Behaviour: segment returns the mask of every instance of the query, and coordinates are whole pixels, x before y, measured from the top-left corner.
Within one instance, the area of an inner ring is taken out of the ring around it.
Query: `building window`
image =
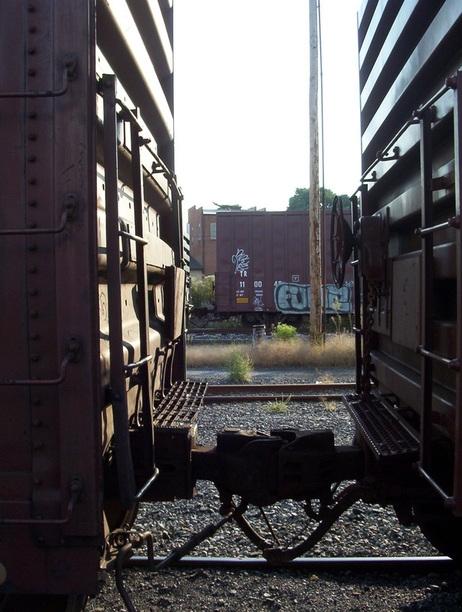
[[[210,239],[212,240],[216,240],[216,223],[214,222],[213,221],[210,225]]]
[[[200,241],[201,239],[201,225],[199,222],[198,227],[198,235],[197,240]]]

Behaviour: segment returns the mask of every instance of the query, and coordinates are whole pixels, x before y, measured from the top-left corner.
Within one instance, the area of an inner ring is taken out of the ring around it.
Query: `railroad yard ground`
[[[359,610],[416,612],[422,610],[446,612],[462,609],[461,572],[446,566],[421,572],[416,568],[404,571],[392,566],[388,570],[357,572],[346,566],[334,571],[322,571],[278,569],[219,569],[204,567],[168,568],[154,575],[140,569],[131,569],[124,572],[125,585],[137,612],[156,612],[165,610],[194,611],[290,611]],[[348,511],[308,556],[317,557],[383,557],[438,556],[437,552],[423,537],[417,527],[404,527],[399,524],[392,509],[358,503]],[[342,403],[321,400],[309,403],[288,402],[282,411],[271,411],[267,401],[237,404],[229,403],[205,404],[199,418],[199,443],[214,444],[216,431],[224,427],[238,426],[268,431],[272,427],[333,428],[337,444],[351,440],[352,430],[351,423]],[[136,528],[141,532],[148,530],[153,532],[156,558],[164,556],[207,525],[218,521],[219,498],[216,491],[210,483],[200,482],[194,500],[142,506]],[[345,382],[354,380],[354,369],[345,367],[311,368],[254,368],[251,383],[309,383],[319,381]],[[258,553],[234,524],[228,524],[211,539],[202,543],[189,556],[258,558]],[[283,538],[299,533],[303,512],[299,504],[284,501],[268,511],[268,517]],[[113,576],[109,575],[99,596],[89,602],[89,612],[121,611],[126,609],[115,588]],[[228,374],[224,368],[203,367],[188,370],[188,378],[216,384],[229,383]]]

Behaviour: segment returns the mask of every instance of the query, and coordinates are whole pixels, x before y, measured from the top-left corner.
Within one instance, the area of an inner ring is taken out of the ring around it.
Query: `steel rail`
[[[227,393],[231,393],[235,392],[241,394],[247,393],[272,392],[287,392],[322,391],[342,389],[355,389],[355,383],[351,382],[343,383],[301,383],[287,384],[283,383],[273,384],[265,384],[249,385],[245,384],[215,385],[208,385],[206,394],[215,395],[221,395]]]
[[[328,399],[334,401],[342,401],[342,394],[334,393],[331,392],[337,390],[355,389],[355,383],[309,383],[307,384],[293,384],[231,385],[209,385],[202,401],[206,404],[214,403],[241,402],[276,401],[281,399],[285,393],[289,395],[285,398],[291,401],[304,402],[320,401]],[[305,391],[320,391],[316,394],[304,394]]]
[[[203,399],[204,404],[216,403],[245,402],[272,401],[277,401],[283,399],[293,402],[311,402],[323,400],[342,401],[343,396],[340,394],[325,393],[327,394],[318,394],[300,395],[292,394],[285,396],[281,393],[272,395],[268,394],[253,395],[249,394],[235,395],[205,395]]]
[[[229,335],[233,334],[240,335],[247,335],[251,336],[253,333],[253,328],[223,328],[201,327],[189,327],[187,330],[187,334],[192,336],[199,335]],[[309,334],[309,328],[299,328],[297,331],[298,334],[307,335]]]
[[[414,573],[419,571],[426,573],[433,571],[452,571],[456,569],[456,563],[448,557],[440,556],[425,556],[421,557],[310,557],[298,558],[279,566],[275,566],[260,558],[201,557],[185,557],[171,564],[171,567],[186,568],[211,568],[215,569],[230,568],[249,570],[269,570],[282,569],[332,572],[334,571],[373,572],[407,572]],[[136,567],[140,568],[149,566],[149,558],[142,556],[134,556],[124,562],[124,567],[129,568]],[[154,564],[162,563],[164,557],[154,558]]]

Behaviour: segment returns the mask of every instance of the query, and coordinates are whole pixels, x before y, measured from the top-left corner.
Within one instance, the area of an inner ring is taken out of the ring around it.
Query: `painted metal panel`
[[[48,1],[39,3],[0,5],[3,77],[0,83],[0,116],[2,207],[0,231],[58,228],[65,206],[74,208],[62,232],[0,235],[0,247],[3,263],[0,274],[1,297],[0,308],[2,346],[15,348],[0,355],[0,404],[2,412],[0,467],[2,478],[0,525],[0,555],[8,576],[1,589],[51,593],[96,592],[102,528],[101,470],[94,458],[100,456],[99,347],[96,252],[96,184],[94,37],[95,12],[92,2]],[[25,93],[33,91],[62,93],[53,95],[2,97],[8,93]],[[64,70],[69,81],[63,88]],[[71,359],[64,369],[67,353]]]
[[[309,211],[266,212],[258,211],[240,211],[236,212],[218,212],[217,217],[217,246],[216,305],[217,311],[234,313],[257,312],[296,314],[307,314],[309,310]],[[330,212],[326,212],[326,255],[327,303],[331,313],[334,300],[340,301],[341,312],[351,312],[351,284],[353,275],[351,266],[347,266],[346,285],[342,290],[335,289],[332,279],[330,261]],[[345,217],[350,218],[345,210]]]

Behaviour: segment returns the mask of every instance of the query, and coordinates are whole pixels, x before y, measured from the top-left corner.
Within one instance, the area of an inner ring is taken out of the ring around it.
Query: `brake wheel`
[[[343,215],[343,206],[341,198],[335,197],[333,203],[331,219],[331,232],[330,237],[332,274],[335,285],[338,289],[343,285],[345,273],[346,265],[351,255],[353,247],[353,235],[351,230]]]

